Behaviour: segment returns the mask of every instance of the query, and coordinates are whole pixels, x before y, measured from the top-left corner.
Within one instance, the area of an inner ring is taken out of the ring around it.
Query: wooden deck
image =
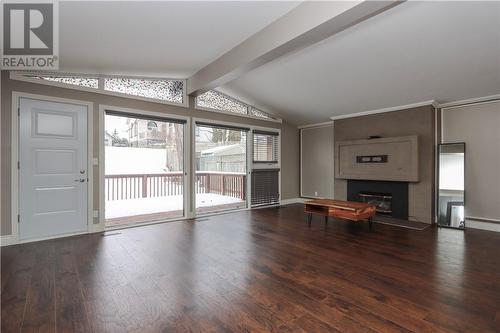
[[[376,223],[370,233],[366,224],[331,221],[326,227],[320,217],[314,218],[310,229],[304,219],[302,204],[283,207],[254,210],[214,216],[196,221],[182,221],[114,231],[105,236],[97,234],[6,247],[1,250],[1,332],[8,332],[335,332],[482,332],[500,332],[500,234],[470,229],[464,231],[430,228],[420,232]]]

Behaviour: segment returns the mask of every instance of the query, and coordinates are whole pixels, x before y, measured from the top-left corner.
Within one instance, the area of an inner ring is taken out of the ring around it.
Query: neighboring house
[[[183,157],[182,152],[183,143],[182,142],[182,125],[174,123],[139,119],[127,118],[128,131],[128,146],[138,148],[148,148],[165,149],[166,160],[165,171],[175,171],[182,170]]]
[[[148,120],[134,119],[129,119],[128,123],[129,127],[128,132],[128,139],[131,147],[150,147],[152,146],[165,147],[166,141],[168,134],[168,126],[173,125],[164,122],[160,122]]]
[[[246,163],[246,149],[245,144],[237,143],[238,144],[224,145],[202,150],[198,158],[199,168],[198,170],[207,171],[234,172],[238,172],[242,173],[246,171],[245,165]]]

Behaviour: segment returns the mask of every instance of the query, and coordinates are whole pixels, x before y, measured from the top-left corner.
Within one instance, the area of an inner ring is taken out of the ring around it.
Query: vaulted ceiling
[[[371,18],[332,37],[298,52],[278,59],[246,74],[224,86],[225,92],[237,95],[258,105],[278,112],[295,124],[305,124],[326,121],[333,116],[410,104],[431,100],[443,102],[500,94],[500,2],[473,3],[469,2],[415,2],[409,1]]]
[[[264,57],[266,61],[253,62],[251,67],[243,65],[219,89],[298,125],[325,121],[334,116],[415,103],[430,100],[444,102],[500,94],[500,2],[430,2],[408,1],[358,22],[348,28],[309,45],[302,40],[305,47]],[[61,71],[142,75],[187,78],[207,67],[217,59],[223,59],[234,48],[264,28],[295,11],[301,6],[296,2],[60,2],[60,49]]]
[[[60,70],[68,72],[83,72],[113,74],[146,75],[161,77],[186,78],[284,14],[299,4],[299,2],[208,1],[61,1],[59,6],[60,16]]]

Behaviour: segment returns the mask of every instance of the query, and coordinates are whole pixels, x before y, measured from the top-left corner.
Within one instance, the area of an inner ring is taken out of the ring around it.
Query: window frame
[[[166,78],[152,77],[111,75],[91,74],[73,73],[43,72],[38,71],[32,72],[25,71],[19,72],[9,71],[9,75],[10,79],[15,80],[58,87],[95,93],[107,95],[127,98],[176,106],[181,107],[189,107],[189,99],[187,95],[187,79]],[[183,81],[182,103],[178,103],[159,99],[134,95],[106,90],[104,90],[104,78],[119,78],[126,79],[149,80]],[[46,76],[69,77],[85,77],[98,79],[98,87],[96,88],[85,87],[72,84],[27,77],[29,76]]]
[[[243,104],[247,106],[247,112],[246,114],[224,110],[214,108],[199,106],[198,103],[198,97],[195,97],[194,108],[200,110],[220,113],[224,114],[229,115],[244,117],[252,119],[257,119],[257,120],[274,122],[279,123],[283,123],[282,119],[276,118],[277,119],[271,118],[265,118],[256,116],[248,113],[250,108],[254,108],[262,112],[268,113],[259,109],[254,106],[239,100],[220,91],[216,89],[211,89],[227,98],[236,102]]]

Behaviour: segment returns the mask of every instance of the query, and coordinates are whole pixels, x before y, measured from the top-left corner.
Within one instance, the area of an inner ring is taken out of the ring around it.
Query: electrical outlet
[[[93,165],[96,166],[97,166],[99,162],[97,157],[94,157],[93,160]]]

